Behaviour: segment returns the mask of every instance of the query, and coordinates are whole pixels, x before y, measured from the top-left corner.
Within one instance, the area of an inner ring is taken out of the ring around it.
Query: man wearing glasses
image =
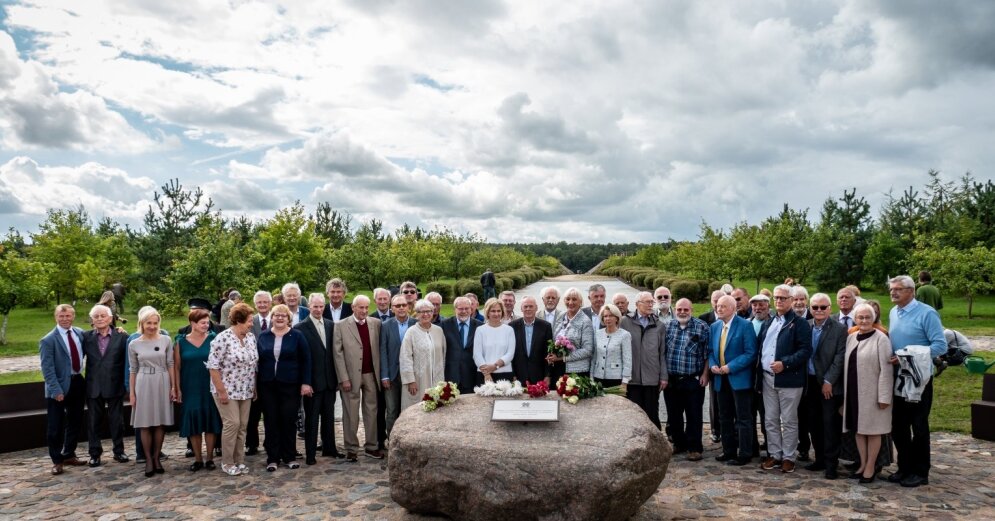
[[[807,389],[804,397],[805,405],[800,412],[809,415],[808,425],[815,453],[815,461],[804,468],[811,471],[824,471],[825,478],[832,480],[838,477],[837,469],[841,444],[842,420],[839,410],[843,403],[843,370],[847,331],[839,322],[830,319],[831,308],[830,297],[824,293],[817,293],[810,298],[812,318],[809,322],[812,328],[812,355],[807,368]]]
[[[928,422],[933,396],[933,386],[931,377],[918,402],[909,402],[896,393],[892,418],[892,435],[898,458],[898,471],[888,477],[888,481],[907,487],[916,487],[927,484],[930,465],[929,426]],[[915,300],[915,283],[911,277],[904,275],[889,280],[890,299],[895,305],[889,315],[889,330],[893,351],[897,352],[909,346],[929,346],[932,358],[945,354],[947,348],[939,315],[933,307]],[[898,365],[898,358],[892,355],[891,364]]]
[[[388,438],[401,409],[401,383],[399,369],[400,346],[408,328],[416,323],[415,319],[409,316],[408,303],[403,295],[396,295],[391,300],[391,305],[394,316],[383,321],[380,334],[381,384],[385,401],[384,408],[385,432]]]
[[[414,282],[406,281],[400,285],[400,294],[403,296],[409,307],[408,312],[409,316],[414,313],[414,306],[418,299],[418,289]]]
[[[671,301],[672,297],[671,292],[667,287],[661,286],[655,290],[654,295],[655,307],[661,322],[666,325],[675,319],[671,310]]]
[[[749,292],[744,288],[737,288],[733,291],[732,295],[735,299],[737,307],[737,315],[745,319],[749,320],[751,315],[751,304]]]

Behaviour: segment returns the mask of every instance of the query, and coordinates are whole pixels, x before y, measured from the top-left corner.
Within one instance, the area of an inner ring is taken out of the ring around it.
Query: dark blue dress
[[[210,391],[210,374],[205,365],[210,353],[210,344],[216,335],[210,331],[201,347],[196,347],[186,340],[186,335],[177,335],[177,342],[180,352],[181,363],[179,380],[182,400],[179,425],[181,437],[188,437],[206,433],[220,434],[222,429],[221,419]]]

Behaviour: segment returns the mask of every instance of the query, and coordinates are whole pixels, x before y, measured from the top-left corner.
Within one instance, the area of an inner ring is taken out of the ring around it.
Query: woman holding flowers
[[[514,330],[506,324],[501,323],[506,313],[502,303],[496,299],[492,298],[487,301],[484,307],[484,315],[487,321],[484,325],[477,327],[474,334],[473,359],[478,368],[477,381],[478,385],[488,381],[503,380],[511,380],[513,376],[511,363],[515,353],[515,339]]]
[[[625,386],[630,381],[632,366],[631,337],[627,331],[619,327],[622,315],[618,307],[612,304],[606,304],[601,308],[600,317],[601,322],[605,327],[596,332],[595,350],[593,356],[591,368],[591,376],[605,387]]]
[[[400,347],[399,371],[402,385],[401,406],[402,411],[411,405],[421,402],[424,392],[444,379],[446,351],[446,341],[441,327],[433,324],[434,305],[426,299],[417,300],[414,309],[418,324],[407,329]]]
[[[565,372],[569,374],[574,373],[581,376],[590,376],[591,361],[595,343],[595,336],[592,321],[580,310],[584,299],[577,288],[569,288],[564,294],[564,300],[566,311],[558,324],[554,324],[554,338],[565,336],[576,347],[571,353],[563,357],[553,354],[547,355],[547,361],[551,363],[562,361],[566,362]]]

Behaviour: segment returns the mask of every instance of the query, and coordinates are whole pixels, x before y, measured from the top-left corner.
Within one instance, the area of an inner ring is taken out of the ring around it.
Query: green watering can
[[[974,374],[985,374],[988,369],[995,365],[995,361],[990,363],[986,363],[985,359],[979,356],[969,356],[964,359],[964,366],[969,373]]]

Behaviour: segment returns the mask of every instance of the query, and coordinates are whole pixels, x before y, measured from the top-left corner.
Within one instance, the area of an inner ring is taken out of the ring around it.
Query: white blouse
[[[483,365],[496,363],[498,359],[503,360],[504,365],[493,372],[497,373],[507,373],[512,372],[511,363],[515,353],[515,336],[514,331],[509,325],[505,324],[495,327],[486,324],[476,327],[474,336],[473,358],[477,368]]]

